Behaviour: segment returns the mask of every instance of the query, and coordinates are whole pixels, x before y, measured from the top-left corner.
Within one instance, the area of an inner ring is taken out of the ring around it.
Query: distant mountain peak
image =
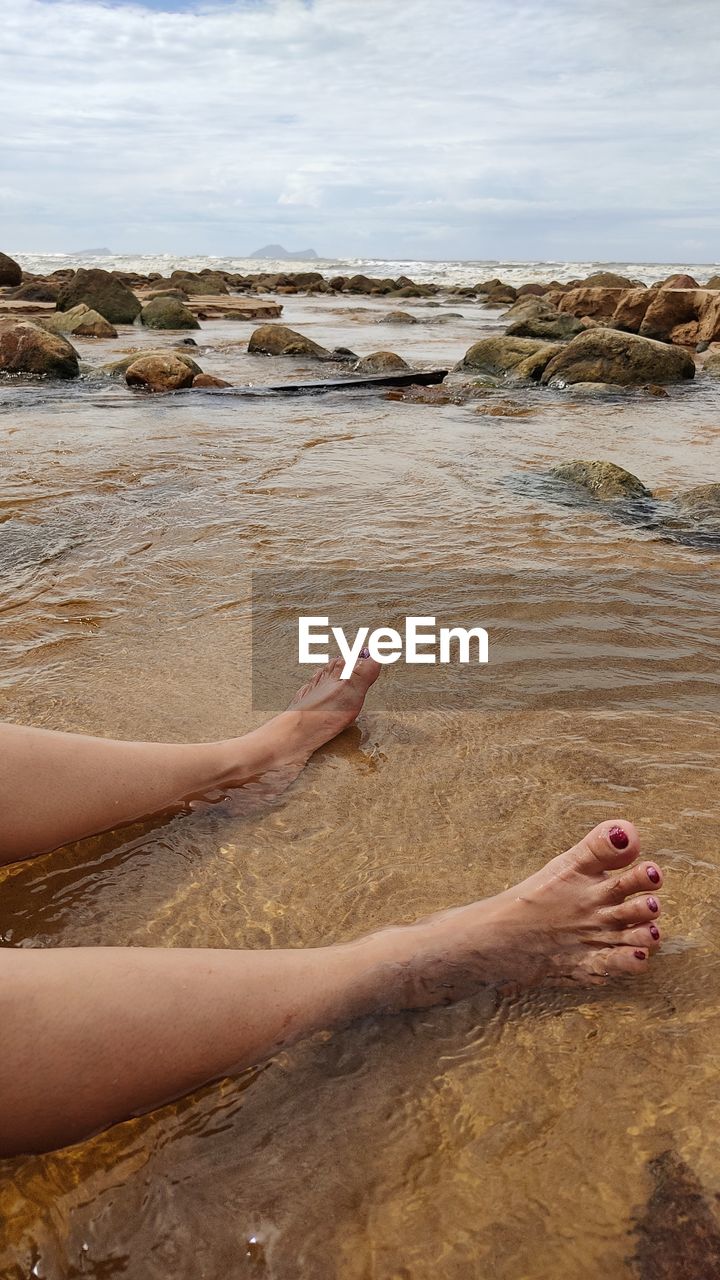
[[[294,251],[289,251],[279,244],[268,244],[254,251],[249,256],[253,259],[290,260],[301,261],[316,260],[320,257],[314,249],[306,249]]]

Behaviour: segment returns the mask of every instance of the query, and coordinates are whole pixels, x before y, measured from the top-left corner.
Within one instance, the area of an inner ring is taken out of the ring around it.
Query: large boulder
[[[561,313],[550,307],[545,314],[527,309],[512,320],[506,331],[506,336],[512,336],[543,339],[547,341],[568,339],[583,331],[586,326],[574,316]]]
[[[24,374],[65,379],[76,378],[79,373],[78,354],[69,342],[60,335],[50,333],[43,328],[30,322],[22,322],[0,333],[0,372],[7,374]]]
[[[154,329],[186,330],[193,329],[199,329],[200,325],[191,311],[179,299],[167,296],[157,296],[144,306],[140,314],[140,321],[143,326]]]
[[[100,372],[108,374],[112,377],[119,377],[124,376],[132,365],[141,359],[150,357],[162,359],[172,356],[182,361],[194,376],[202,373],[201,367],[187,354],[181,349],[153,349],[144,351],[137,350],[116,361],[111,362],[100,367]]]
[[[68,334],[78,337],[107,338],[118,338],[118,332],[102,315],[83,304],[77,306],[66,312],[57,312],[43,318],[40,322],[43,327],[54,333]]]
[[[404,359],[395,353],[382,350],[370,354],[357,362],[353,368],[353,372],[370,374],[377,373],[408,371],[410,367]]]
[[[82,302],[113,324],[133,323],[141,310],[141,303],[126,285],[109,272],[98,268],[80,269],[59,290],[57,306],[60,311],[68,311]]]
[[[665,384],[695,377],[695,365],[693,359],[684,350],[632,334],[596,327],[577,336],[554,356],[545,367],[541,380],[544,384],[557,383],[601,382],[623,385]]]
[[[558,301],[559,310],[563,313],[568,313],[578,317],[586,316],[595,319],[610,319],[615,311],[623,291],[620,287],[598,286],[585,286],[572,289],[561,295]]]
[[[655,292],[642,320],[639,331],[642,336],[665,341],[669,340],[673,329],[677,326],[697,321],[702,307],[704,291],[693,289],[660,289]]]
[[[14,301],[50,302],[56,303],[60,285],[56,282],[40,279],[26,281],[13,291],[11,296]]]
[[[9,256],[0,252],[0,287],[14,287],[19,286],[22,282],[22,270],[19,264]]]
[[[682,273],[676,273],[660,283],[658,287],[662,290],[669,289],[696,289],[700,287],[699,283],[690,275]]]
[[[711,290],[720,290],[720,275],[716,274],[709,278],[709,279],[706,283],[705,288]]]
[[[655,296],[655,292],[643,287],[630,289],[622,293],[610,321],[611,327],[630,332],[637,333],[648,309]]]
[[[247,352],[260,354],[296,356],[326,360],[330,358],[330,352],[312,340],[284,325],[276,324],[262,325],[251,334]]]
[[[174,353],[169,353],[163,356],[157,355],[142,356],[129,366],[125,375],[128,386],[154,392],[168,392],[191,386],[196,376],[186,362]]]
[[[503,336],[482,339],[471,346],[457,366],[457,370],[470,369],[492,376],[503,376],[510,375],[516,378],[538,380],[547,363],[561,350],[560,344],[545,342],[539,339]]]
[[[720,377],[720,352],[713,352],[707,359],[703,367],[704,372],[716,377]]]
[[[587,287],[600,287],[614,289],[620,289],[633,287],[637,282],[613,272],[603,271],[598,271],[585,278],[581,283]]]
[[[174,271],[170,278],[173,286],[181,288],[189,296],[227,295],[229,291],[226,282],[222,276],[215,274],[211,274],[204,276],[188,272]]]
[[[611,462],[599,460],[574,460],[554,466],[550,474],[558,480],[581,487],[593,496],[603,500],[636,499],[651,497],[651,493],[637,477],[623,468]]]

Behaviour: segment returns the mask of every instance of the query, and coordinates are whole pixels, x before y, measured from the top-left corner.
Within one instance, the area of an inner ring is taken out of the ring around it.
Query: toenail
[[[658,928],[654,924],[649,926],[649,931],[652,937],[655,941],[659,940],[660,936],[660,932]]]
[[[646,957],[644,951],[638,949],[634,951],[635,958],[639,960],[645,960]]]
[[[629,838],[626,832],[620,827],[612,827],[608,833],[608,837],[612,845],[618,849],[623,849],[627,847],[629,843]]]
[[[660,873],[655,867],[651,866],[647,868],[647,875],[650,881],[654,884],[658,884],[660,881]]]
[[[647,905],[650,911],[654,913],[657,913],[659,909],[659,905],[657,901],[654,897],[650,896],[647,899]]]
[[[370,657],[370,653],[369,648],[365,647],[361,650],[360,657],[366,659]]]

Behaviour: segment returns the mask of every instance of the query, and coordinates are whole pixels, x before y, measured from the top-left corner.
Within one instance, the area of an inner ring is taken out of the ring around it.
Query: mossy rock
[[[573,460],[553,467],[550,474],[556,479],[576,485],[595,497],[605,501],[613,501],[623,499],[645,499],[652,496],[651,491],[633,474],[612,462],[599,460]]]

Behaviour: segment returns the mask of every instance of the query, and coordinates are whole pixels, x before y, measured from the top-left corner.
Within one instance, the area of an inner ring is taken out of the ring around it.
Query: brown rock
[[[108,374],[112,377],[124,376],[132,365],[141,359],[152,357],[162,359],[172,356],[182,361],[194,376],[202,373],[201,367],[184,351],[180,349],[153,349],[151,350],[137,350],[116,361],[101,366],[99,371]]]
[[[111,273],[101,269],[80,269],[59,290],[57,307],[61,311],[68,311],[82,302],[113,324],[132,323],[141,311],[141,304],[129,288],[119,279]]]
[[[667,289],[694,289],[701,288],[699,284],[694,278],[687,274],[679,273],[672,275],[662,282],[657,287],[662,290]]]
[[[705,288],[709,290],[720,290],[720,275],[714,275],[706,282]]]
[[[202,373],[195,376],[192,383],[193,388],[223,388],[231,386],[232,384],[220,378],[210,374]]]
[[[353,368],[353,372],[360,373],[378,373],[408,370],[410,367],[405,360],[395,353],[381,350],[370,354],[357,362]]]
[[[697,321],[701,312],[705,291],[694,289],[668,289],[656,290],[647,309],[639,330],[641,336],[666,341],[670,339],[671,330],[690,321]]]
[[[605,500],[613,500],[625,498],[646,498],[651,496],[650,492],[636,476],[611,462],[599,460],[575,460],[552,467],[551,473],[554,478],[580,486],[593,496]]]
[[[695,377],[695,365],[693,359],[682,349],[631,334],[599,327],[578,335],[549,362],[542,375],[542,383],[547,384],[552,381],[570,384],[582,382],[624,385],[665,384]]]
[[[77,337],[106,338],[118,338],[118,332],[102,315],[83,304],[77,306],[66,312],[57,312],[42,319],[41,323],[43,327],[54,333],[69,334]]]
[[[6,254],[0,252],[0,287],[12,287],[19,286],[22,282],[22,270],[19,264]]]
[[[248,346],[248,352],[258,354],[297,356],[326,360],[330,358],[330,352],[312,340],[284,325],[274,324],[266,324],[255,330],[251,336]]]
[[[417,318],[408,312],[400,310],[394,310],[378,318],[378,323],[401,324],[414,324],[418,323]]]
[[[75,378],[79,373],[78,354],[68,341],[60,335],[50,333],[38,325],[28,322],[22,322],[0,334],[0,372],[7,374],[25,374],[66,379]]]
[[[162,356],[149,355],[141,357],[129,366],[125,375],[128,386],[144,389],[153,392],[166,392],[178,390],[193,385],[194,375],[188,364],[173,353]]]
[[[560,344],[546,342],[540,339],[500,336],[482,339],[470,347],[456,369],[473,369],[481,373],[497,376],[511,375],[515,377],[537,380],[548,362],[561,350]]]
[[[588,276],[581,283],[587,287],[601,287],[613,289],[622,289],[637,286],[637,282],[612,272],[598,271]]]
[[[653,291],[643,288],[634,288],[623,292],[612,315],[610,323],[614,328],[635,333],[639,330],[648,308],[655,295]]]
[[[623,290],[617,287],[583,286],[571,290],[563,294],[559,300],[558,306],[561,313],[569,313],[578,317],[583,316],[588,316],[595,319],[610,319],[613,315],[621,298]]]

